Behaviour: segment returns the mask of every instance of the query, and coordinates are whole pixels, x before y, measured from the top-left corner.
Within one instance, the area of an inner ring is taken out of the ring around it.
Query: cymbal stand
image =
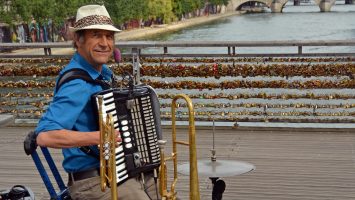
[[[212,182],[213,186],[212,193],[212,200],[222,200],[223,193],[225,190],[226,186],[225,182],[217,177],[209,177]],[[213,118],[213,146],[211,150],[211,160],[212,162],[216,162],[216,157],[215,142],[215,121]]]

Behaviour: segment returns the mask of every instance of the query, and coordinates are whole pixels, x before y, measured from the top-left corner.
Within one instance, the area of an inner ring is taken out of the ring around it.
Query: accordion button
[[[121,124],[124,126],[128,124],[128,121],[126,120],[122,120]]]
[[[131,138],[127,137],[129,138],[125,138],[124,140],[126,143],[130,143],[131,142]]]
[[[120,129],[122,129],[122,131],[127,131],[128,130],[128,126],[124,126]]]
[[[125,147],[129,149],[130,148],[132,148],[132,144],[130,143],[126,144]]]
[[[124,132],[123,133],[124,138],[125,137],[129,137],[130,136],[130,132],[126,132],[128,131]]]

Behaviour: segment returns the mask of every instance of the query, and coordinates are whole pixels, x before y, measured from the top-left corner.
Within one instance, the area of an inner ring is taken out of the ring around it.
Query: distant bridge
[[[272,12],[278,13],[282,12],[282,10],[287,2],[289,1],[287,0],[230,0],[228,6],[227,5],[227,10],[233,11],[238,10],[240,10],[241,6],[246,3],[249,2],[258,2],[262,3],[266,5],[270,8]],[[314,0],[314,1],[319,7],[321,12],[329,12],[331,8],[335,3],[336,0]]]

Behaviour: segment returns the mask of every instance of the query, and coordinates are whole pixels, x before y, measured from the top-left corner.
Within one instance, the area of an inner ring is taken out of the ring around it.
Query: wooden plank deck
[[[251,129],[241,128],[233,129],[229,127],[216,129],[216,141],[217,159],[246,161],[255,165],[256,170],[246,174],[233,177],[223,178],[227,186],[223,199],[228,200],[236,199],[241,200],[295,200],[299,199],[316,200],[346,200],[355,199],[355,146],[355,134],[353,129],[342,130],[304,129],[280,129],[276,130],[266,129]],[[23,140],[28,131],[34,127],[5,127],[0,129],[0,190],[9,188],[16,184],[22,184],[30,187],[35,193],[37,199],[49,199],[48,194],[31,158],[25,155],[23,148]],[[212,128],[197,128],[197,153],[199,159],[209,159],[212,146]],[[208,178],[200,177],[200,183],[201,199],[211,199],[211,183]],[[186,176],[180,176],[180,182],[178,182],[178,194],[181,199],[188,199],[188,180]],[[67,177],[61,168],[61,152],[57,150],[51,150],[52,154],[56,160],[65,181]],[[179,148],[182,162],[187,159],[187,149]],[[164,135],[170,147],[170,130],[164,128]],[[186,129],[178,128],[178,137],[185,137]],[[168,147],[167,153],[171,152]]]

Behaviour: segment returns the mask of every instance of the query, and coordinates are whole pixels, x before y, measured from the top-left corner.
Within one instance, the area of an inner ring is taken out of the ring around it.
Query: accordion
[[[111,114],[114,122],[114,127],[121,133],[122,142],[120,146],[115,149],[116,153],[115,158],[116,162],[117,182],[119,184],[131,177],[134,177],[141,173],[155,169],[160,166],[160,152],[157,141],[160,139],[162,134],[160,116],[160,105],[156,93],[150,86],[144,85],[138,85],[128,88],[117,88],[105,90],[95,94],[92,97],[97,112],[99,108],[98,103],[98,98],[101,94],[103,98],[102,109],[102,114]]]

